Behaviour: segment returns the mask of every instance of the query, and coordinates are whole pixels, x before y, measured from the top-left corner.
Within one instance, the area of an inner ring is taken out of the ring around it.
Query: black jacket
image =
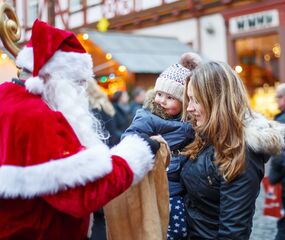
[[[101,122],[104,133],[105,132],[107,131],[106,135],[108,136],[109,134],[109,138],[106,140],[106,144],[111,147],[118,143],[118,138],[116,138],[116,131],[114,122],[113,117],[112,117],[104,111],[103,110],[99,110],[95,108],[94,107],[91,111],[96,118]]]
[[[259,117],[256,119],[250,120],[245,131],[247,145],[246,154],[246,164],[244,172],[228,184],[219,173],[218,168],[214,163],[214,146],[208,145],[201,151],[196,159],[192,161],[188,160],[184,166],[181,173],[182,181],[186,189],[185,205],[187,213],[187,219],[189,227],[189,235],[190,239],[222,239],[245,240],[249,239],[252,226],[252,220],[255,210],[255,202],[259,193],[260,185],[264,172],[264,164],[269,158],[269,153],[273,153],[273,149],[275,142],[276,131],[268,123],[266,119]],[[278,150],[282,147],[280,143]],[[282,138],[280,133],[279,139]]]
[[[282,186],[282,199],[283,209],[285,209],[285,149],[283,149],[283,151],[280,155],[272,157],[271,160],[271,166],[269,176],[269,180],[271,184],[276,184],[280,182],[281,182]],[[283,111],[275,117],[275,120],[285,124],[285,111]]]
[[[113,120],[113,124],[112,122],[115,131],[113,134],[113,138],[114,144],[118,144],[120,141],[121,137],[125,130],[129,127],[130,123],[130,119],[129,110],[126,108],[128,107],[124,108],[119,104],[117,103],[113,103],[113,106],[115,110],[115,114],[112,120]]]

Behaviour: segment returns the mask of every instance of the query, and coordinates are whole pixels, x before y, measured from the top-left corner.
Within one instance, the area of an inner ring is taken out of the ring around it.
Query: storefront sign
[[[279,25],[279,18],[278,11],[276,10],[268,10],[270,11],[265,11],[252,14],[245,15],[237,17],[234,17],[230,19],[229,24],[230,29],[229,29],[231,34],[234,34],[248,32],[255,30],[258,30],[268,28],[275,27]]]

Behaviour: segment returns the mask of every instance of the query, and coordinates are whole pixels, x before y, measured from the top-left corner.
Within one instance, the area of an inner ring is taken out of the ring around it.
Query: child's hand
[[[144,133],[141,133],[137,135],[139,136],[147,142],[150,147],[153,154],[155,155],[159,148],[160,148],[160,144],[157,140],[151,139],[148,135]]]
[[[171,156],[171,152],[169,146],[164,138],[160,135],[157,135],[149,137],[153,140],[155,140],[159,142],[160,144],[160,148],[162,149],[159,149],[160,153],[160,155],[162,158],[164,162],[166,168],[169,165]]]

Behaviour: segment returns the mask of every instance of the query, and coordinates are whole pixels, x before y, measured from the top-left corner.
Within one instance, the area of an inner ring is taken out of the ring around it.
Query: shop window
[[[279,61],[281,50],[279,39],[277,34],[270,34],[272,35],[267,35],[255,37],[244,38],[236,40],[235,44],[237,57],[237,64],[235,68],[247,87],[253,109],[264,114],[270,118],[272,118],[278,111],[274,96],[275,88],[279,81]]]

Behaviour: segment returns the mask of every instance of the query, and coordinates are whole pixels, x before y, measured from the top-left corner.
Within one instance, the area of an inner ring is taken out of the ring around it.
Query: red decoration
[[[263,212],[264,215],[270,216],[278,218],[281,218],[283,215],[281,200],[282,198],[282,187],[281,183],[279,183],[275,185],[271,185],[269,181],[268,177],[264,177],[263,181],[262,182],[264,187],[265,195],[264,205]]]

